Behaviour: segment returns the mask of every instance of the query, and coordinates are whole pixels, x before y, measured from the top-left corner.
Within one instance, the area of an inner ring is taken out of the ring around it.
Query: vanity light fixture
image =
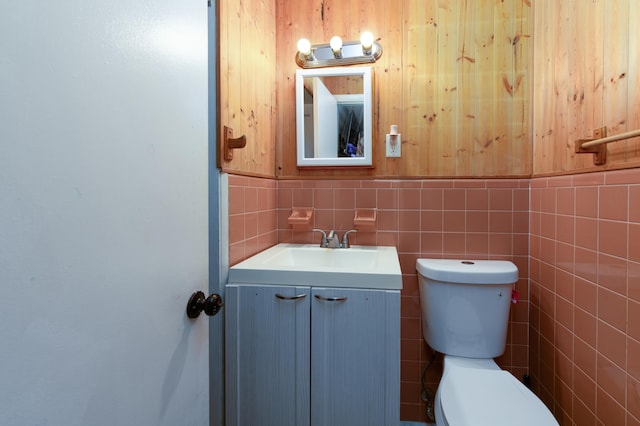
[[[302,68],[315,68],[346,65],[351,65],[375,62],[382,54],[382,46],[374,38],[373,34],[369,32],[364,32],[361,36],[360,41],[351,41],[343,42],[339,36],[335,36],[331,38],[330,43],[311,45],[308,39],[300,39],[297,44],[298,51],[296,55],[296,63]]]

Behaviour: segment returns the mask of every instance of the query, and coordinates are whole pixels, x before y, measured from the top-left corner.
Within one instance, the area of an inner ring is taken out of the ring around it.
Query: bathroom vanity
[[[280,244],[231,268],[226,293],[226,410],[227,425],[378,425],[385,426],[399,424],[400,314],[401,276],[397,253],[393,247],[354,247],[350,249],[326,249],[315,246]],[[327,257],[340,257],[342,262],[351,255],[385,263],[381,268],[369,264],[365,273],[347,262],[340,265],[338,260],[317,267],[318,262],[327,262]],[[286,268],[274,258],[289,250]],[[365,278],[362,274],[369,275],[370,287]],[[291,253],[300,249],[302,254]]]

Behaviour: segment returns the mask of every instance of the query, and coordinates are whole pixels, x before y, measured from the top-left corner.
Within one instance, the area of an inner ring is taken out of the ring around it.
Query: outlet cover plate
[[[392,145],[391,140],[391,135],[386,133],[386,157],[401,157],[401,134],[396,135],[397,140],[395,144]]]

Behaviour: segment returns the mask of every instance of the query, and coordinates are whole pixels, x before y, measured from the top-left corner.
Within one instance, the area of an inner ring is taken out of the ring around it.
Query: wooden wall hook
[[[226,161],[231,161],[233,158],[233,149],[238,149],[246,147],[246,137],[247,136],[243,135],[237,138],[233,138],[233,129],[226,126],[224,126],[223,136],[224,150],[224,157]]]

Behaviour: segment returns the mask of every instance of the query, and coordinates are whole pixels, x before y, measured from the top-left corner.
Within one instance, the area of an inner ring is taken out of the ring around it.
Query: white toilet
[[[478,261],[418,259],[416,267],[418,274],[424,337],[431,348],[444,354],[443,374],[436,393],[435,406],[436,425],[441,426],[497,426],[528,425],[535,426],[558,425],[550,411],[536,396],[511,374],[500,369],[493,359],[504,352],[513,285],[518,279],[518,268],[509,261]]]

